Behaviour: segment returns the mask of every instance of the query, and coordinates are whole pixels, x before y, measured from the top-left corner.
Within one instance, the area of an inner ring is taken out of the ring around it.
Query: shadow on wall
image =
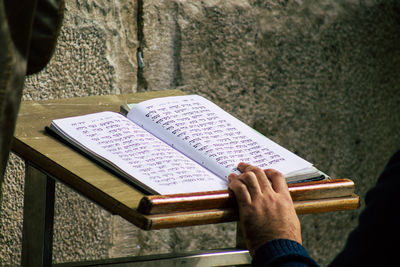
[[[393,1],[381,1],[375,5],[346,7],[327,25],[313,25],[320,30],[306,32],[302,30],[291,30],[289,34],[265,32],[262,43],[267,49],[264,55],[268,60],[269,68],[275,70],[267,76],[271,84],[254,118],[254,128],[314,163],[333,177],[348,177],[354,179],[359,195],[364,197],[368,189],[372,187],[390,156],[400,147],[400,74],[400,3]],[[311,253],[322,265],[327,265],[342,247],[350,230],[357,224],[357,212],[345,212],[307,216],[302,216],[303,238]],[[276,44],[271,49],[270,44],[274,40]]]
[[[323,30],[319,32],[308,32],[292,30],[286,36],[279,33],[273,36],[264,33],[263,44],[267,49],[269,69],[278,70],[270,72],[267,76],[273,85],[260,91],[268,90],[254,118],[254,127],[260,131],[310,160],[334,176],[364,175],[366,168],[376,167],[372,183],[388,158],[400,145],[397,131],[400,121],[400,92],[399,87],[400,77],[399,73],[400,65],[400,3],[390,1],[371,6],[343,9],[343,13],[339,15],[328,25],[317,27]],[[273,53],[268,45],[272,39],[279,40],[277,45],[272,47]],[[378,161],[378,165],[373,164]]]
[[[395,1],[344,1],[291,1],[272,3],[268,1],[257,1],[252,4],[233,1],[229,8],[211,4],[195,10],[197,15],[189,15],[185,4],[175,4],[173,8],[173,24],[180,29],[171,39],[179,40],[179,56],[173,56],[175,69],[179,69],[179,76],[169,79],[175,83],[153,79],[157,75],[152,66],[162,69],[156,59],[149,58],[154,64],[146,69],[149,90],[179,86],[186,92],[204,95],[272,139],[312,162],[333,177],[346,177],[354,179],[359,194],[363,197],[368,189],[373,185],[391,154],[400,147],[400,99],[399,86],[400,52],[399,3]],[[325,266],[342,247],[350,230],[356,225],[358,211],[315,215],[302,217],[305,244],[317,261]],[[146,51],[148,55],[157,50],[149,45]]]

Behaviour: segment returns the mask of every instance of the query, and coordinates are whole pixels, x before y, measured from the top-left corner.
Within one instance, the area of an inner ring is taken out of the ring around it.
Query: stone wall
[[[56,53],[48,67],[38,75],[27,78],[24,100],[32,100],[178,88],[188,93],[196,93],[205,96],[272,139],[310,161],[333,177],[348,177],[355,180],[358,193],[364,198],[367,189],[373,185],[389,157],[400,146],[400,74],[400,33],[399,29],[400,5],[395,1],[366,1],[258,0],[238,1],[151,0],[141,1],[78,0],[67,2],[66,17]],[[154,252],[164,252],[200,249],[234,245],[235,224],[227,224],[145,232],[139,230],[117,216],[113,216],[60,184],[57,184],[54,253],[54,262],[148,254]],[[3,202],[0,231],[0,257],[4,265],[18,265],[20,257],[24,165],[16,156],[12,156],[3,188]],[[322,265],[326,265],[343,246],[348,233],[357,223],[358,211],[301,216],[304,243],[310,254]],[[145,61],[142,69],[138,67],[136,53],[141,50]]]

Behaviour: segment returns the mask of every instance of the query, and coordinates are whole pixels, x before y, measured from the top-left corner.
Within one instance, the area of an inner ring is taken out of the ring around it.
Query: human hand
[[[294,208],[293,202],[284,176],[278,171],[271,169],[262,170],[249,164],[241,163],[237,166],[241,174],[239,175],[233,173],[229,175],[229,187],[235,195],[238,204],[240,221],[244,238],[250,253],[253,257],[258,248],[269,241],[276,239],[288,239],[293,240],[301,244],[302,243],[300,222]]]

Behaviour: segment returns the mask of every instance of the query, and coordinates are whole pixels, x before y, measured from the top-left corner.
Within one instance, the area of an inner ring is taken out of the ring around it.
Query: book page
[[[221,177],[225,177],[236,170],[238,163],[247,162],[263,169],[272,168],[279,170],[284,174],[311,167],[313,165],[270,140],[203,97],[195,95],[188,96],[166,97],[145,101],[134,106],[128,114],[128,118],[134,121],[163,140]]]
[[[54,120],[52,124],[53,129],[63,133],[67,136],[68,140],[73,140],[80,148],[84,147],[86,151],[89,151],[99,159],[105,161],[135,180],[138,180],[140,185],[144,185],[161,194],[182,193],[205,191],[220,190],[227,188],[227,183],[182,154],[177,151],[132,122],[125,117],[119,114],[111,112],[102,112],[83,116]]]

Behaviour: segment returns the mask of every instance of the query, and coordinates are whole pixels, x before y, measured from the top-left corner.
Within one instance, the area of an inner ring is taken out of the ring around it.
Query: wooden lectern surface
[[[56,179],[71,187],[80,193],[99,204],[111,212],[119,215],[141,228],[145,230],[182,226],[230,221],[237,219],[235,210],[229,209],[213,209],[189,212],[184,212],[148,215],[144,215],[136,210],[144,194],[121,179],[115,176],[92,161],[46,133],[44,128],[50,125],[53,119],[69,117],[103,111],[119,111],[122,104],[139,102],[156,97],[174,96],[184,94],[178,90],[161,91],[121,95],[96,96],[40,101],[25,101],[21,105],[16,128],[12,151],[37,168],[51,177]],[[295,203],[298,212],[313,212],[308,207],[317,204],[326,208],[334,204],[336,209],[352,209],[358,207],[358,197],[354,196],[340,199],[343,205],[338,207],[339,199],[333,199],[311,203],[306,201]]]

